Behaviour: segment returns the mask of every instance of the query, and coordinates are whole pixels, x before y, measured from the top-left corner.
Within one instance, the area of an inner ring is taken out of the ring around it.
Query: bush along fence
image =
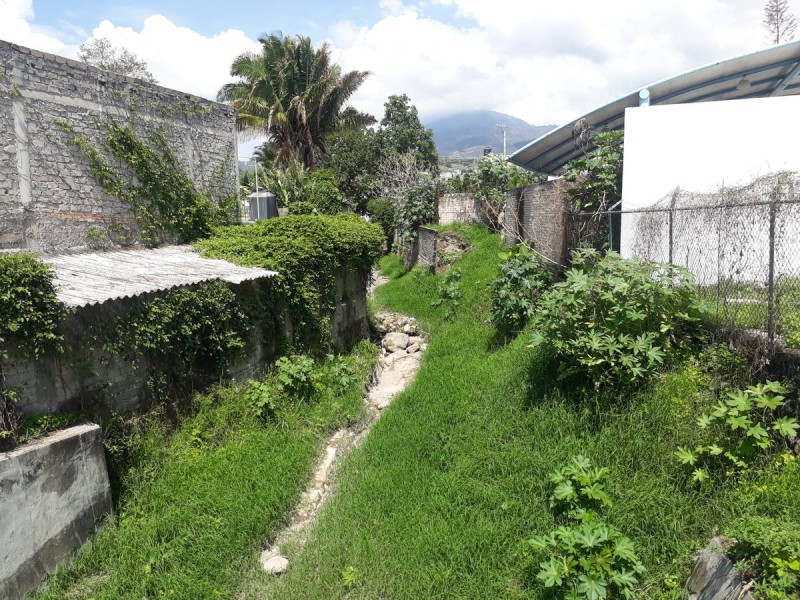
[[[711,320],[717,332],[726,335],[748,334],[764,341],[769,348],[783,345],[800,349],[800,241],[800,200],[795,193],[798,183],[797,175],[781,173],[758,178],[745,186],[722,188],[707,195],[676,189],[651,208],[633,209],[615,206],[610,210],[590,212],[574,211],[566,190],[569,183],[554,181],[508,192],[503,235],[507,246],[527,242],[551,265],[563,271],[573,249],[587,247],[620,252],[622,256],[678,265],[690,271],[699,287],[700,296],[709,304]]]

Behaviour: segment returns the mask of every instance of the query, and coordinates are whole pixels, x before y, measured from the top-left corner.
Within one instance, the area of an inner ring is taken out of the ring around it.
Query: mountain
[[[496,125],[506,125],[507,145],[508,155],[556,127],[552,125],[535,126],[515,117],[499,112],[487,110],[480,110],[460,113],[431,121],[425,125],[432,130],[437,149],[442,157],[457,155],[469,158],[482,155],[484,147],[491,147],[494,152],[503,152],[502,130]]]

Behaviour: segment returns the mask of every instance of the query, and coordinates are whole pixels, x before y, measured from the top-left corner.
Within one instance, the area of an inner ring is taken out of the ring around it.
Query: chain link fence
[[[675,264],[687,268],[694,276],[702,296],[710,305],[713,322],[719,329],[731,333],[749,332],[764,336],[769,343],[800,347],[800,196],[800,175],[783,173],[761,177],[744,186],[720,189],[706,195],[677,189],[651,208],[600,213],[579,213],[572,216],[570,229],[571,247],[589,246],[619,250],[625,256]]]

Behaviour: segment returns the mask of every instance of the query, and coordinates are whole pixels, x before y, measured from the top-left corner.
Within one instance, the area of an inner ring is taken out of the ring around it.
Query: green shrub
[[[501,253],[500,276],[492,282],[490,287],[492,296],[492,319],[500,333],[507,336],[520,331],[534,315],[540,296],[552,284],[552,274],[546,269],[538,254],[520,244],[507,252]]]
[[[713,443],[697,447],[693,450],[681,447],[675,453],[681,463],[693,467],[693,480],[699,482],[706,481],[715,470],[729,474],[748,465],[759,451],[767,450],[778,440],[795,435],[800,428],[794,418],[777,416],[776,412],[786,404],[783,394],[787,391],[779,382],[769,381],[765,384],[758,384],[743,390],[735,390],[727,393],[727,399],[721,400],[710,414],[703,414],[697,420],[698,427],[712,431]]]
[[[275,363],[277,380],[284,393],[307,400],[311,398],[319,388],[315,372],[313,359],[304,355],[292,355],[279,358]]]
[[[800,348],[800,315],[792,314],[784,318],[783,325],[785,336],[786,345],[791,348]]]
[[[383,229],[386,239],[386,244],[387,250],[391,250],[395,231],[395,213],[394,206],[391,200],[386,198],[376,198],[368,201],[366,206],[367,212],[372,218],[374,222],[378,223]]]
[[[728,533],[736,542],[727,554],[736,562],[736,568],[744,574],[745,578],[756,580],[755,590],[762,599],[769,600],[789,600],[800,597],[800,521],[788,522],[780,522],[768,517],[749,517],[737,521]]]
[[[279,338],[285,331],[283,306],[287,307],[293,329],[291,338],[284,341],[307,351],[315,347],[318,353],[324,353],[330,344],[329,319],[335,308],[335,284],[337,271],[344,269],[366,273],[381,254],[384,234],[379,225],[368,223],[356,215],[340,214],[335,216],[319,215],[288,216],[284,218],[264,220],[248,226],[223,227],[217,230],[212,238],[196,243],[206,256],[224,259],[245,266],[255,266],[277,271],[277,275],[264,286],[267,334]]]
[[[547,588],[557,588],[561,593],[560,597],[570,600],[632,597],[634,588],[638,581],[637,576],[645,570],[636,553],[632,541],[615,528],[599,521],[590,520],[579,524],[560,527],[548,535],[534,537],[528,542],[535,551],[546,554],[547,559],[540,563],[540,569],[537,576]]]
[[[443,306],[445,310],[444,317],[445,321],[450,321],[454,319],[463,294],[460,288],[460,283],[462,276],[461,270],[453,268],[443,276],[439,285],[439,292],[438,296],[431,304],[435,307]]]
[[[549,479],[556,486],[550,499],[550,506],[572,518],[583,521],[592,519],[597,516],[600,509],[612,506],[612,501],[604,489],[603,482],[610,471],[604,467],[592,467],[590,460],[582,455],[574,456],[569,465],[552,473]]]
[[[705,309],[697,298],[695,286],[688,271],[676,266],[621,258],[617,253],[609,253],[602,257],[594,249],[573,252],[571,269],[567,271],[565,281],[558,283],[542,295],[538,310],[532,321],[537,330],[532,340],[532,346],[544,345],[554,351],[562,361],[560,368],[562,378],[575,374],[585,374],[597,387],[630,385],[645,379],[684,350],[697,332],[697,324]]]

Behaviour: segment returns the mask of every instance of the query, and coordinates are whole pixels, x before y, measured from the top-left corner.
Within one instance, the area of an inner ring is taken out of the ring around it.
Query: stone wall
[[[486,224],[488,220],[482,204],[474,194],[470,193],[452,193],[441,196],[437,201],[437,221],[439,225],[444,225],[454,223],[477,223]]]
[[[88,424],[59,431],[8,453],[0,453],[0,597],[9,600],[21,599],[74,550],[86,541],[98,522],[113,509],[99,426]]]
[[[160,130],[179,163],[201,191],[207,192],[213,199],[236,194],[238,189],[236,150],[235,111],[229,107],[190,95],[98,69],[79,62],[0,41],[0,234],[0,249],[28,249],[43,252],[56,252],[85,248],[89,241],[103,235],[111,244],[124,242],[128,229],[135,238],[137,226],[129,205],[105,193],[92,176],[86,156],[68,140],[77,134],[87,139],[94,148],[102,150],[109,120],[134,123],[141,138]],[[67,132],[65,125],[74,129],[74,133]]]
[[[523,241],[532,242],[536,250],[549,260],[558,265],[566,265],[569,257],[569,225],[570,205],[569,198],[563,191],[563,184],[560,179],[513,190],[508,191],[505,212],[503,236],[506,245],[513,245]]]
[[[397,251],[403,259],[406,267],[409,268],[419,265],[427,267],[432,271],[436,268],[436,255],[437,249],[438,231],[428,227],[423,226],[419,226],[416,231],[416,236],[412,239],[408,239],[397,236],[395,238],[394,244]]]

